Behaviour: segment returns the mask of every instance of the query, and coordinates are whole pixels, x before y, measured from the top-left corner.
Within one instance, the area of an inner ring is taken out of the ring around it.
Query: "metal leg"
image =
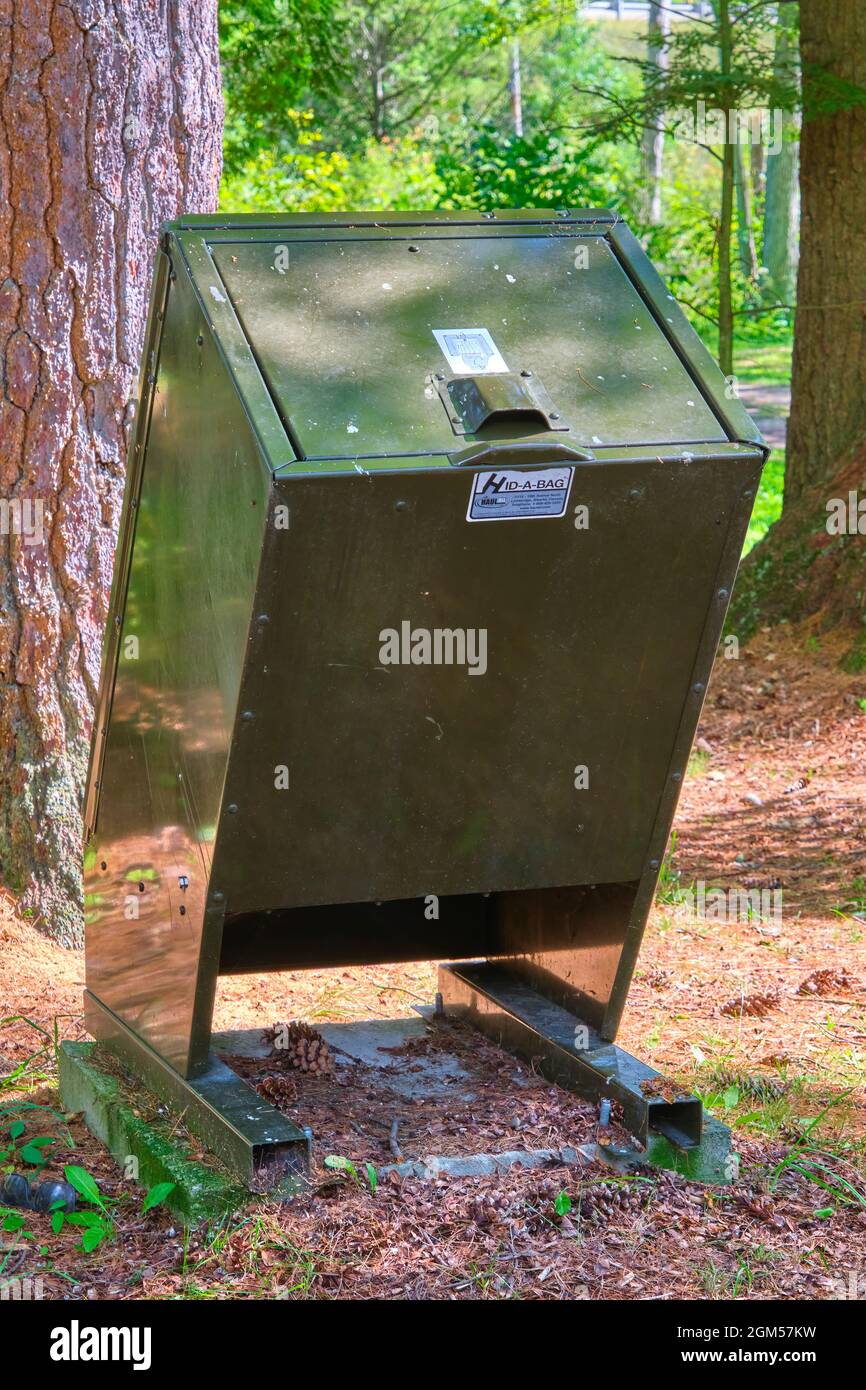
[[[624,1124],[643,1146],[651,1145],[654,1136],[662,1136],[677,1150],[695,1149],[701,1144],[704,1128],[702,1104],[695,1096],[677,1094],[653,1069],[610,1042],[563,1007],[547,999],[502,966],[488,961],[439,966],[439,986],[445,1010],[470,1022],[507,1049],[531,1060],[546,1077],[593,1100],[614,1099],[622,1106]]]
[[[187,1128],[207,1145],[234,1175],[253,1191],[261,1192],[275,1188],[287,1191],[297,1188],[310,1172],[310,1136],[270,1105],[215,1055],[210,1052],[206,1069],[192,1078],[182,1076],[89,991],[85,991],[85,1012],[87,1028],[97,1041],[139,1076],[148,1089],[178,1112]]]

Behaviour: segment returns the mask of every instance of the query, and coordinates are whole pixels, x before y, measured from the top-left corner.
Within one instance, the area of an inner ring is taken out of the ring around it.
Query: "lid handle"
[[[541,384],[528,370],[517,373],[508,372],[472,375],[450,376],[437,374],[436,383],[455,434],[476,434],[489,424],[501,427],[511,424],[523,432],[568,432],[569,426],[565,423]]]

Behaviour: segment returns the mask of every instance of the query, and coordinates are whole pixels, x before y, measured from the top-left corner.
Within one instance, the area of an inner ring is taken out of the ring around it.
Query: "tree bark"
[[[0,0],[0,500],[0,874],[38,924],[62,944],[80,944],[82,931],[80,799],[84,780],[124,476],[126,445],[159,224],[183,212],[215,208],[220,174],[222,117],[215,0]]]
[[[751,161],[745,156],[742,144],[738,144],[733,147],[734,155],[734,172],[737,208],[737,235],[739,259],[743,273],[749,280],[757,281],[759,270],[754,230],[753,203],[753,193],[751,179]]]
[[[861,0],[800,0],[800,32],[804,107],[800,151],[801,229],[791,406],[783,506],[792,507],[810,484],[832,477],[843,456],[866,438],[866,397],[862,379],[866,342],[866,105],[849,103],[844,110],[822,79],[820,70],[866,93],[866,7]]]
[[[645,199],[644,216],[649,225],[659,225],[662,220],[662,189],[664,138],[663,128],[660,122],[645,129],[643,137]],[[670,63],[667,41],[670,31],[670,11],[661,5],[659,0],[650,0],[648,43],[648,61],[654,63],[661,74],[668,70]]]
[[[513,131],[516,137],[523,138],[523,119],[520,46],[519,39],[514,38],[510,46],[510,75],[508,87],[511,105]]]
[[[799,225],[799,140],[785,139],[777,152],[767,156],[762,254],[762,264],[766,272],[764,291],[767,302],[792,305],[796,294],[797,248]],[[780,81],[787,72],[796,41],[781,15],[776,27],[774,68],[777,77]],[[792,114],[784,113],[789,127],[797,118]]]
[[[731,242],[734,218],[735,151],[730,139],[729,109],[726,103],[724,107],[726,133],[727,137],[722,154],[722,175],[718,246],[719,347],[719,364],[724,376],[733,374],[733,311],[731,261]],[[727,76],[731,71],[733,46],[729,6],[729,0],[718,0],[720,71]]]
[[[766,270],[765,295],[769,302],[785,305],[793,305],[796,292],[799,216],[799,192],[798,179],[799,145],[797,141],[785,141],[779,153],[768,157],[767,164],[762,263]]]

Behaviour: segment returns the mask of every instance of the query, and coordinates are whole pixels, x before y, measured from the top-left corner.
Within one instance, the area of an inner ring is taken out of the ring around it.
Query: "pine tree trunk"
[[[512,117],[512,124],[515,137],[522,138],[524,133],[523,122],[520,41],[516,38],[512,40],[510,52],[510,77],[508,87],[510,97]]]
[[[731,242],[733,226],[735,167],[734,146],[728,141],[724,147],[722,162],[722,180],[718,251],[719,339],[719,365],[724,376],[733,375],[733,307],[731,257]]]
[[[719,365],[725,376],[733,374],[733,309],[731,263],[731,242],[734,220],[735,150],[728,137],[724,146],[722,158],[722,178],[718,246],[719,349]],[[719,39],[720,69],[724,75],[730,74],[732,62],[732,39],[729,0],[717,0]],[[727,106],[724,107],[726,132],[730,131]]]
[[[734,155],[734,171],[737,207],[737,230],[738,252],[742,270],[745,276],[752,281],[757,280],[759,270],[754,232],[753,203],[750,162],[746,156],[742,145],[738,144],[733,147]]]
[[[659,122],[646,128],[643,138],[645,199],[644,218],[651,225],[659,225],[662,220],[662,187],[664,144],[663,125]],[[648,60],[658,68],[660,76],[668,70],[670,62],[667,40],[670,33],[670,10],[660,7],[660,0],[650,0],[648,44]]]
[[[801,231],[792,385],[792,407],[788,437],[784,505],[790,508],[810,484],[831,477],[844,455],[866,437],[866,392],[863,388],[863,366],[866,354],[866,105],[852,104],[846,109],[825,110],[829,94],[816,69],[822,69],[843,83],[866,88],[866,7],[861,0],[800,0],[800,40],[803,75],[804,114],[800,147]]]
[[[80,944],[82,917],[80,808],[124,475],[126,445],[159,223],[182,212],[213,209],[218,193],[222,122],[215,0],[0,0],[0,370],[5,387],[0,404],[0,868],[5,885],[22,895],[22,905],[52,937],[68,945]]]
[[[797,245],[799,226],[799,140],[785,139],[777,152],[767,155],[762,260],[766,273],[764,289],[768,303],[793,304],[796,291]],[[779,79],[787,70],[794,41],[782,20],[777,24],[775,46],[775,71]],[[785,112],[785,121],[789,128],[796,118]]]

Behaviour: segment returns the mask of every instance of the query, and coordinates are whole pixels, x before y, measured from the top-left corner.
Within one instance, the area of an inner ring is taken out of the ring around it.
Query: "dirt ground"
[[[474,1037],[431,1024],[428,1037],[407,1050],[406,1065],[445,1042],[471,1065],[478,1095],[473,1104],[370,1099],[362,1068],[329,1076],[247,1064],[251,1075],[282,1071],[281,1105],[316,1132],[316,1188],[284,1205],[261,1201],[217,1228],[184,1233],[163,1209],[140,1215],[141,1196],[74,1116],[65,1125],[39,1113],[38,1132],[59,1135],[47,1172],[78,1162],[92,1173],[112,1205],[114,1233],[89,1255],[77,1249],[80,1232],[68,1228],[54,1236],[45,1218],[33,1215],[15,1273],[43,1277],[46,1298],[384,1298],[823,1299],[866,1295],[866,677],[841,674],[833,645],[784,628],[761,634],[733,660],[719,658],[679,807],[675,829],[618,1042],[701,1096],[713,1113],[733,1127],[741,1165],[738,1183],[711,1189],[654,1169],[621,1177],[600,1159],[579,1169],[560,1166],[477,1179],[383,1178],[373,1193],[365,1169],[395,1162],[393,1122],[403,1156],[590,1143],[599,1137],[596,1111]],[[53,947],[5,903],[0,918],[0,1101],[58,1106],[52,1035],[82,1038],[83,957]],[[408,1016],[434,998],[435,964],[223,979],[219,987],[216,1028],[251,1028],[302,1017],[312,1024]],[[329,1152],[351,1160],[358,1177],[322,1166]]]

